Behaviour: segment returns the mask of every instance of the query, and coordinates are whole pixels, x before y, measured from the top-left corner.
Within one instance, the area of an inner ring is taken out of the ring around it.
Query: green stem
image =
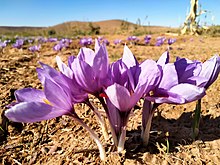
[[[195,111],[193,112],[195,113],[193,123],[193,135],[192,135],[194,140],[198,137],[199,131],[200,120],[201,112],[201,100],[200,98],[197,102]]]

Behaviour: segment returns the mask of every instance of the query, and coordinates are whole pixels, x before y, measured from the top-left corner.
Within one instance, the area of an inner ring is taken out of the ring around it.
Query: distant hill
[[[117,34],[128,33],[136,31],[137,33],[143,31],[150,33],[166,32],[172,30],[172,29],[167,27],[153,26],[143,26],[131,23],[126,21],[120,20],[104,20],[106,21],[92,22],[86,22],[74,21],[66,22],[52,26],[48,27],[18,27],[4,26],[0,26],[0,34],[13,35],[21,35],[25,36],[36,35],[44,35],[53,34],[57,36],[81,35],[102,34]]]

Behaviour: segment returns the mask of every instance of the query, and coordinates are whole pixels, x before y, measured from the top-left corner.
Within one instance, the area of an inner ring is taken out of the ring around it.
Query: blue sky
[[[179,27],[184,21],[186,15],[187,9],[189,9],[190,0],[92,0],[25,0],[0,0],[0,26],[51,26],[68,21],[97,21],[113,19],[120,19],[135,23],[137,22],[137,18],[141,20],[141,24],[149,25],[158,25],[175,27]],[[220,24],[220,0],[199,0],[200,4],[202,4],[202,8],[212,12],[207,14],[206,21],[210,24]],[[203,21],[205,20],[204,16],[200,19]],[[212,22],[212,17],[214,19]]]

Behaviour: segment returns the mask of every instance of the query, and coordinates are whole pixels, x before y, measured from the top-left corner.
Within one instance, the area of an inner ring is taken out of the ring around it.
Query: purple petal
[[[216,80],[220,71],[220,57],[216,55],[214,56],[213,57],[202,64],[202,69],[199,75],[200,76],[207,78],[208,80],[205,86],[206,89]]]
[[[47,104],[40,102],[22,102],[12,107],[6,111],[5,112],[5,116],[9,119],[15,122],[26,122],[24,123],[36,122],[50,119],[64,115],[68,113],[68,111],[58,109]]]
[[[160,90],[159,92],[158,90],[155,96],[147,96],[146,99],[152,102],[154,102],[160,104],[164,103],[177,104],[181,104],[185,103],[185,99],[179,95],[178,94],[167,91]]]
[[[101,45],[99,49],[95,56],[94,61],[92,66],[96,77],[103,78],[105,78],[107,75],[109,67],[108,55],[106,50],[105,46]]]
[[[96,92],[97,88],[98,90],[97,84],[98,86],[98,82],[94,80],[94,75],[93,70],[91,66],[85,62],[78,59],[75,59],[71,66],[74,73],[75,79],[80,86],[85,90],[90,93]]]
[[[71,97],[69,93],[71,91],[66,90],[64,91],[65,88],[62,85],[62,87],[49,79],[46,79],[45,81],[45,85],[44,92],[45,90],[45,95],[48,101],[53,104],[53,105],[62,109],[71,111],[72,110],[72,106]]]
[[[128,68],[138,65],[138,63],[135,57],[129,48],[125,45],[124,48],[123,57],[122,55],[122,60]]]
[[[132,96],[126,88],[118,84],[114,84],[110,86],[109,85],[105,91],[109,99],[115,107],[119,109],[119,110],[123,112],[128,111],[130,111],[135,105],[140,98],[141,98],[143,90],[139,91],[139,93],[133,93]]]
[[[43,102],[43,99],[45,99],[45,95],[43,91],[41,90],[36,89],[32,88],[23,88],[25,89],[16,90],[15,93],[15,97],[18,102],[30,102],[34,101],[39,102]]]
[[[111,124],[113,126],[114,130],[116,133],[117,135],[120,131],[122,122],[121,121],[121,117],[118,109],[113,105],[109,99],[106,99],[106,101],[109,111],[108,113]]]
[[[72,70],[68,67],[67,66],[67,65],[63,63],[59,56],[56,56],[56,59],[59,70],[65,75],[70,78],[73,78],[73,74]]]
[[[169,92],[176,93],[185,99],[185,103],[191,102],[202,98],[205,94],[205,88],[201,88],[194,85],[189,84],[185,84],[183,83],[184,84],[179,84],[170,89]]]
[[[167,51],[165,52],[164,52],[158,60],[157,63],[159,65],[163,68],[165,64],[169,63],[169,52]]]
[[[79,60],[84,61],[91,66],[93,66],[93,64],[95,56],[95,52],[91,49],[83,47],[84,48],[81,48],[79,53],[77,57]]]
[[[159,88],[165,89],[169,89],[174,86],[178,84],[178,76],[176,71],[175,68],[174,64],[169,63],[165,65],[163,69],[163,73],[161,81],[159,85]]]
[[[149,90],[152,90],[152,86],[153,87],[157,86],[161,77],[161,72],[159,68],[158,67],[156,62],[152,60],[145,60],[144,62],[139,65],[139,66],[141,69],[141,70],[140,74],[138,78],[138,82],[137,87],[141,86],[145,84],[146,88],[145,87],[144,91],[149,92]]]

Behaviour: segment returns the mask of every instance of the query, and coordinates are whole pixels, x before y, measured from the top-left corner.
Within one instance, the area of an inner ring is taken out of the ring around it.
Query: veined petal
[[[95,56],[94,59],[92,67],[95,74],[95,77],[102,78],[100,79],[107,77],[109,67],[109,63],[108,56],[105,46],[106,45],[103,45],[99,47],[98,51],[97,51]]]
[[[153,87],[157,86],[161,78],[161,71],[158,67],[157,63],[155,61],[151,60],[145,60],[144,62],[139,65],[139,66],[141,69],[141,71],[138,77],[137,83],[138,81],[137,88],[140,86],[141,86],[145,84],[146,89],[145,87],[144,91],[149,92],[150,89],[151,91]]]
[[[165,65],[163,69],[162,78],[159,84],[159,88],[165,89],[169,89],[174,86],[178,84],[178,77],[174,64],[169,63]]]
[[[169,52],[167,51],[165,52],[164,52],[158,60],[157,63],[159,65],[163,68],[165,65],[165,64],[169,63]]]
[[[124,48],[124,50],[122,58],[122,62],[126,63],[125,64],[128,68],[138,65],[138,62],[133,54],[129,48],[125,45]]]
[[[84,61],[91,66],[93,66],[94,59],[95,57],[95,53],[92,49],[84,47],[82,48],[81,48],[79,53],[77,57],[79,60]]]
[[[131,96],[128,90],[124,87],[118,84],[114,84],[110,86],[105,90],[105,91],[109,99],[115,107],[119,109],[121,111],[130,111],[132,107],[136,104],[132,105],[131,103],[132,99],[131,101]]]
[[[59,72],[55,69],[51,67],[48,65],[44,64],[40,62],[40,63],[42,67],[43,68],[38,68],[36,69],[38,74],[38,77],[42,84],[44,85],[45,81],[46,78],[56,82],[59,83],[64,84],[63,79],[60,72]]]
[[[78,59],[75,59],[73,63],[72,64],[72,68],[75,78],[76,82],[86,91],[90,93],[96,92],[97,88],[99,82],[95,81],[94,77],[94,73],[92,67],[88,64],[85,62]]]
[[[18,102],[30,102],[34,101],[38,102],[42,102],[44,101],[42,100],[46,98],[44,92],[41,90],[36,89],[32,88],[23,88],[25,89],[16,90],[15,93],[15,97]]]
[[[205,86],[206,89],[216,80],[219,74],[220,70],[220,57],[216,55],[214,56],[213,57],[202,64],[202,69],[199,75],[200,76],[207,78],[208,80]]]
[[[64,115],[68,113],[68,111],[62,110],[41,102],[24,102],[17,104],[6,111],[5,112],[5,116],[9,119],[15,122],[22,122],[26,123],[42,121],[42,120],[46,120],[50,119]]]
[[[188,84],[182,83],[184,84],[179,84],[173,87],[168,91],[174,93],[175,93],[184,98],[185,99],[185,103],[191,102],[202,98],[205,94],[205,88],[198,87],[194,85]]]
[[[111,76],[113,83],[115,83],[119,84],[123,86],[125,86],[125,84],[128,80],[128,76],[127,71],[128,70],[127,66],[123,63],[121,59],[117,61],[112,63],[111,68]]]
[[[68,59],[68,65],[71,69],[71,65],[74,60],[76,57],[74,56],[69,56]]]
[[[70,78],[73,78],[73,74],[72,70],[68,67],[67,66],[66,64],[62,62],[61,58],[58,56],[56,56],[56,59],[59,70],[65,75]]]
[[[63,88],[54,82],[53,83],[50,79],[46,79],[45,82],[45,88],[44,88],[46,99],[55,106],[61,108],[59,109],[70,110],[68,111],[72,110],[72,106],[71,95],[68,93],[71,91],[66,90],[64,91],[65,88]]]
[[[160,104],[164,103],[175,104],[181,104],[185,103],[185,99],[181,96],[175,93],[174,93],[167,91],[161,91],[156,93],[158,94],[154,96],[146,96],[146,99],[152,102],[154,102]]]

